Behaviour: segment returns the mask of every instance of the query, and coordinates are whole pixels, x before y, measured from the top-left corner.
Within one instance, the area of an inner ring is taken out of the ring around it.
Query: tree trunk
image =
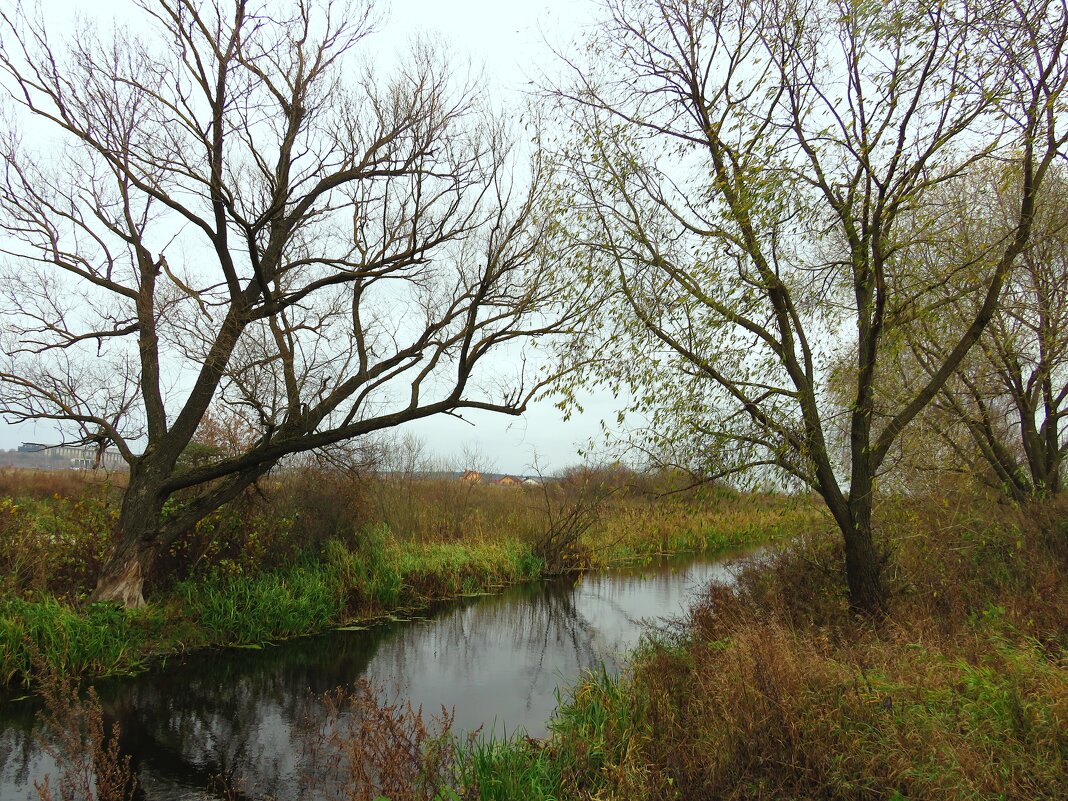
[[[845,561],[850,607],[854,612],[870,617],[880,617],[885,611],[886,596],[882,581],[882,560],[873,540],[871,498],[870,494],[849,500],[850,520],[848,525],[842,526],[845,548]]]
[[[101,570],[96,587],[90,598],[91,601],[118,601],[128,608],[140,608],[144,606],[143,588],[144,580],[158,553],[158,544],[150,537],[132,533],[128,529],[117,535],[123,537],[112,555]]]
[[[847,497],[838,492],[825,491],[821,492],[843,537],[845,556],[845,568],[850,608],[854,613],[870,617],[881,617],[886,610],[886,593],[882,583],[882,559],[874,543],[872,528],[872,496],[869,482],[860,481],[863,491],[855,491]]]
[[[130,484],[125,494],[115,528],[113,551],[102,568],[91,601],[117,601],[129,608],[144,607],[143,584],[160,550],[159,527],[164,499],[160,490],[162,481],[149,475],[137,465],[131,469]]]

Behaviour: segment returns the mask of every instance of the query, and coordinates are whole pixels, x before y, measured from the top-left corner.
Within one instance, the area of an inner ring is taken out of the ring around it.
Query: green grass
[[[1064,665],[1035,644],[999,642],[975,664],[947,657],[937,648],[887,646],[881,656],[886,664],[864,666],[835,654],[816,654],[803,634],[787,635],[778,641],[780,663],[755,664],[750,647],[769,646],[760,632],[750,632],[750,642],[714,648],[722,657],[712,675],[687,660],[690,646],[654,645],[638,657],[635,676],[609,677],[601,671],[587,675],[572,688],[554,716],[547,739],[536,742],[522,736],[471,742],[461,754],[458,784],[483,801],[608,798],[647,799],[696,798],[952,799],[956,801],[1004,801],[1015,798],[1059,800],[1068,774],[1067,693]],[[669,691],[662,680],[665,652],[680,672]],[[712,698],[704,702],[692,696],[719,679]]]
[[[320,630],[341,620],[345,609],[343,584],[332,564],[309,562],[290,568],[257,575],[213,576],[200,580],[185,580],[176,587],[175,594],[182,606],[184,616],[205,632],[211,642],[227,644],[263,642]]]
[[[338,503],[325,540],[296,545],[319,528],[315,510],[292,511],[283,499],[246,508],[226,507],[203,522],[178,549],[161,557],[184,577],[154,589],[147,609],[137,614],[85,604],[93,574],[107,550],[109,526],[115,511],[113,495],[98,487],[72,498],[40,492],[17,501],[0,498],[0,533],[17,546],[0,555],[0,683],[32,684],[31,651],[38,650],[45,661],[64,672],[94,676],[137,670],[168,654],[206,647],[255,644],[298,636],[425,606],[436,600],[489,591],[542,576],[547,564],[533,551],[538,523],[537,494],[497,487],[473,487],[464,534],[440,522],[458,490],[455,483],[428,482],[416,485],[420,529],[396,532],[382,522],[366,522],[355,532],[351,529],[352,499],[322,498],[318,504]],[[770,498],[657,498],[620,496],[574,547],[585,556],[574,564],[595,568],[650,559],[659,554],[751,547],[819,525],[819,511],[808,502],[790,503]]]
[[[1065,732],[1065,670],[1031,643],[1022,643],[996,642],[973,663],[924,648],[916,649],[908,663],[909,676],[898,670],[871,672],[857,702],[845,709],[829,734],[843,747],[839,768],[828,772],[828,783],[843,795],[859,789],[878,795],[892,775],[904,787],[914,788],[908,797],[937,796],[964,799],[1012,797],[1024,792],[1028,798],[1056,798],[1068,772],[1068,736]],[[906,759],[880,755],[904,754]]]
[[[840,541],[833,533],[794,539],[776,562],[745,571],[736,590],[710,588],[672,638],[644,642],[621,677],[592,671],[565,692],[543,741],[519,734],[460,743],[452,797],[525,800],[686,798],[973,801],[1062,798],[1068,775],[1068,520],[1064,506],[1017,510],[968,498],[897,501],[881,510],[882,540],[893,555],[885,576],[891,591],[888,617],[878,623],[853,619],[845,602]],[[32,674],[32,653],[65,672],[94,674],[127,671],[174,650],[222,644],[246,644],[298,635],[538,577],[544,567],[521,532],[434,537],[395,532],[373,523],[345,541],[334,538],[274,569],[231,559],[179,582],[144,611],[67,604],[38,590],[0,600],[0,680],[25,682]],[[583,537],[582,545],[598,566],[674,552],[747,547],[821,529],[818,509],[757,496],[710,511],[682,502],[627,499]],[[21,520],[22,510],[8,508],[10,526]]]
[[[142,667],[153,643],[159,637],[163,622],[161,609],[125,610],[109,604],[91,604],[79,610],[51,596],[32,600],[9,598],[0,600],[0,679],[2,683],[27,682],[34,671],[33,659],[42,659],[53,669],[63,673],[101,675],[133,671]]]
[[[337,541],[328,542],[320,559],[306,558],[293,567],[249,575],[215,574],[178,583],[174,593],[184,615],[217,643],[256,643],[310,633],[357,618],[426,605],[430,601],[494,588],[538,577],[540,563],[517,543],[449,543],[400,545],[381,529],[368,532],[358,550],[350,550]]]
[[[474,788],[478,801],[514,801],[521,798],[527,801],[555,801],[560,798],[564,779],[561,762],[539,742],[519,733],[510,737],[497,739],[482,736],[466,746],[458,763],[458,782],[461,787]]]
[[[564,696],[558,696],[558,707],[549,725],[549,736],[544,740],[533,740],[521,733],[499,738],[479,737],[461,750],[458,784],[476,792],[480,801],[553,801],[564,798],[597,797],[608,788],[628,787],[633,792],[642,786],[643,775],[632,763],[632,756],[638,752],[636,746],[650,737],[651,733],[642,695],[628,676],[610,676],[603,667],[585,674]]]
[[[826,527],[826,520],[821,508],[806,500],[786,501],[754,495],[726,500],[713,506],[714,511],[700,512],[691,501],[667,498],[655,502],[625,504],[603,519],[583,537],[583,545],[590,551],[593,565],[604,566],[649,558],[659,555],[735,550],[784,541],[801,533]]]

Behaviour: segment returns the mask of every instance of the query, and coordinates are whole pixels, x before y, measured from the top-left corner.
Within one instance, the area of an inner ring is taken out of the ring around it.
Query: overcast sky
[[[412,36],[427,35],[443,40],[458,63],[469,59],[476,70],[484,67],[488,93],[503,104],[521,104],[523,94],[543,72],[557,72],[556,60],[546,42],[565,49],[579,31],[590,24],[596,11],[595,0],[541,0],[537,2],[511,2],[494,0],[397,0],[388,5],[385,26],[366,43],[387,61],[405,49]],[[615,419],[615,404],[608,397],[586,397],[584,414],[566,423],[549,401],[536,404],[522,419],[484,413],[467,414],[468,423],[447,416],[419,422],[409,428],[425,441],[429,452],[458,463],[465,451],[478,451],[487,463],[479,466],[503,472],[529,473],[536,452],[543,470],[553,470],[578,462],[577,449],[592,439],[600,439],[601,419]],[[45,13],[59,31],[80,13],[103,19],[121,18],[129,2],[88,3],[72,0],[41,0]],[[11,448],[23,441],[56,442],[58,437],[52,424],[44,423],[12,426],[0,422],[0,448]]]

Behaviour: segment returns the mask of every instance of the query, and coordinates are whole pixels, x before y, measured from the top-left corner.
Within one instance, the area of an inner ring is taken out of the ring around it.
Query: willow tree
[[[1068,14],[1063,0],[997,2],[966,0],[607,0],[605,20],[587,42],[586,56],[568,59],[571,77],[553,90],[573,134],[559,154],[568,171],[559,202],[571,210],[566,227],[574,274],[587,284],[608,287],[611,295],[593,329],[594,359],[585,374],[632,393],[634,409],[648,420],[641,446],[653,451],[670,449],[676,460],[707,476],[758,471],[789,477],[822,495],[841,532],[851,607],[869,613],[882,609],[881,555],[872,534],[875,482],[900,434],[937,393],[980,337],[1030,233],[1037,191],[1066,139],[1058,124],[1067,72]],[[906,257],[912,245],[941,238],[953,221],[932,212],[923,228],[914,227],[915,209],[936,202],[938,185],[994,162],[1012,161],[1018,171],[1012,212],[974,255],[982,287],[980,302],[933,368],[901,397],[880,397],[874,377],[897,327],[923,310],[933,291]],[[829,371],[842,352],[853,356],[847,409],[837,407],[828,387]],[[844,414],[845,442],[839,449],[829,435]]]
[[[1065,421],[1068,416],[1068,180],[1061,165],[1046,179],[1038,196],[1030,239],[1006,285],[993,318],[977,344],[921,416],[919,431],[942,445],[943,461],[931,463],[929,445],[919,444],[902,452],[905,467],[922,471],[964,471],[986,481],[1019,503],[1061,493],[1068,443]],[[923,378],[945,357],[946,344],[965,325],[979,298],[980,284],[968,269],[946,276],[945,263],[969,264],[977,246],[990,238],[989,227],[1002,225],[1007,208],[1012,210],[1015,193],[1005,198],[1006,181],[1000,180],[984,193],[965,186],[954,189],[946,202],[955,206],[960,223],[958,233],[916,251],[912,257],[926,269],[930,279],[939,276],[930,310],[903,330],[905,346],[888,364],[882,390],[889,393]],[[977,195],[987,197],[992,203],[977,204]]]
[[[428,416],[474,409],[520,414],[540,381],[523,368],[522,343],[553,330],[570,313],[546,297],[537,209],[544,184],[541,164],[517,158],[505,126],[481,104],[474,80],[458,81],[432,47],[419,45],[392,70],[375,70],[373,9],[359,1],[143,0],[134,4],[138,24],[109,32],[84,24],[66,42],[54,43],[43,20],[18,6],[2,11],[0,65],[10,101],[9,134],[3,139],[0,220],[4,233],[2,411],[9,420],[54,420],[67,440],[113,447],[129,462],[130,475],[114,533],[114,549],[99,578],[94,597],[141,605],[143,581],[159,552],[286,457]],[[251,431],[242,448],[189,468],[178,461],[209,410],[222,405]]]

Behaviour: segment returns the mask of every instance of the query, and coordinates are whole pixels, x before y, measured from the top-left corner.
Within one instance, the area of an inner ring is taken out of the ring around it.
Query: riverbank
[[[389,797],[451,799],[635,799],[925,799],[1061,799],[1068,774],[1068,508],[1049,504],[1018,510],[965,492],[935,499],[886,502],[881,512],[880,541],[891,549],[886,575],[891,595],[886,618],[875,623],[850,616],[840,573],[842,555],[833,532],[804,534],[784,545],[776,559],[745,568],[734,585],[710,587],[678,625],[643,643],[619,677],[602,670],[589,674],[565,693],[544,738],[457,737],[450,713],[433,719],[365,683],[328,695],[326,719],[315,718],[313,749],[334,771],[312,772],[323,791],[363,800],[381,796],[370,775],[389,781]],[[367,720],[373,725],[334,725]]]
[[[183,551],[169,555],[175,580],[154,588],[146,609],[126,610],[108,604],[85,604],[93,563],[104,548],[114,501],[107,487],[0,499],[0,529],[16,547],[7,552],[6,592],[0,599],[0,684],[31,687],[39,667],[65,674],[96,676],[138,672],[172,655],[200,649],[261,644],[411,612],[441,599],[483,592],[561,572],[602,569],[671,553],[725,550],[781,541],[823,524],[820,509],[808,501],[720,492],[665,498],[643,493],[615,493],[600,509],[590,526],[546,552],[544,493],[491,487],[454,487],[437,483],[408,484],[405,496],[411,516],[407,530],[395,531],[384,519],[404,525],[395,503],[376,521],[358,520],[353,495],[307,497],[299,507],[285,494],[291,487],[276,487],[274,497],[221,511]],[[440,528],[446,515],[466,526],[467,534]],[[322,529],[324,516],[333,523],[315,536],[309,525]],[[458,510],[457,491],[462,493],[463,508]]]
[[[651,641],[634,656],[630,670],[618,678],[596,673],[575,686],[557,712],[546,740],[479,741],[457,757],[465,783],[479,799],[785,799],[1062,799],[1068,780],[1068,511],[1063,504],[1016,510],[965,495],[921,503],[897,503],[883,511],[884,537],[893,552],[887,577],[892,593],[888,617],[877,625],[850,617],[837,570],[842,555],[834,537],[807,537],[789,545],[774,565],[745,570],[736,589],[714,588],[692,609],[678,637]]]

